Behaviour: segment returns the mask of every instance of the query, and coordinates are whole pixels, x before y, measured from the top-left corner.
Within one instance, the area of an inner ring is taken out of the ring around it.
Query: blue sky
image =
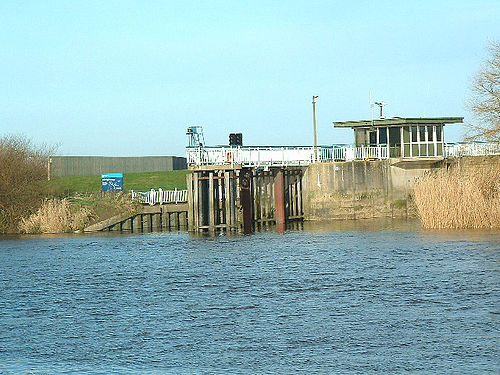
[[[465,121],[473,121],[465,107],[471,80],[486,57],[488,41],[500,39],[500,1],[250,1],[0,1],[0,134],[23,134],[38,143],[58,144],[58,155],[183,155],[187,141],[185,130],[188,125],[203,125],[207,144],[226,144],[229,132],[242,132],[245,145],[307,145],[313,142],[311,97],[316,93],[319,144],[352,143],[352,131],[333,129],[332,122],[370,118],[369,91],[373,91],[373,99],[386,101],[385,116],[465,116]],[[451,124],[446,130],[447,141],[460,141],[461,126]]]

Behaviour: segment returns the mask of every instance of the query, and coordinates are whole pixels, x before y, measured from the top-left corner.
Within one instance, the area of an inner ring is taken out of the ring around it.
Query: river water
[[[13,237],[0,239],[0,374],[391,374],[498,374],[500,370],[500,234],[496,232],[430,232],[421,230],[416,222],[359,221],[339,223],[307,224],[304,229],[277,233],[272,230],[247,236],[191,236],[184,232],[165,232],[123,235],[91,235],[56,237]]]

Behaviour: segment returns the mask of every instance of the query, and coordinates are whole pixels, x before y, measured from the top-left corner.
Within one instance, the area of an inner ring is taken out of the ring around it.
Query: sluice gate
[[[188,227],[190,231],[214,231],[218,230],[233,231],[239,231],[247,233],[276,224],[278,228],[283,227],[290,222],[303,220],[302,195],[302,181],[303,169],[299,167],[292,167],[246,168],[233,165],[213,165],[195,169],[192,174],[187,176],[188,198]]]

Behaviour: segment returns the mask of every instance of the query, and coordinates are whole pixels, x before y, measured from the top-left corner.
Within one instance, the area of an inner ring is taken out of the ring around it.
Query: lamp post
[[[314,137],[314,151],[316,162],[318,157],[317,152],[317,139],[316,120],[316,113],[315,108],[316,100],[318,97],[318,95],[313,95],[312,101],[313,111],[313,119]]]

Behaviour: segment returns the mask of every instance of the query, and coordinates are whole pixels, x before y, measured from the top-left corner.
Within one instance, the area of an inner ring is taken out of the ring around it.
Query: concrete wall
[[[411,217],[416,215],[416,211],[409,198],[412,192],[415,179],[421,176],[434,165],[417,165],[410,168],[406,165],[402,168],[394,165],[400,160],[392,160],[372,161],[336,162],[311,164],[305,171],[303,179],[303,195],[304,217],[307,220],[332,219],[352,219],[378,217]]]
[[[158,156],[136,157],[112,157],[90,156],[52,156],[51,159],[50,171],[51,177],[73,176],[96,175],[104,173],[116,173],[147,172],[163,171],[187,169],[186,158],[173,156]]]

